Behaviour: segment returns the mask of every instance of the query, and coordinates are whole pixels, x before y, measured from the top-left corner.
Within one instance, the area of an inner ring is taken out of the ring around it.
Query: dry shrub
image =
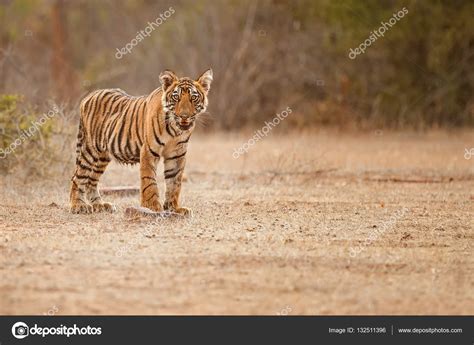
[[[38,108],[25,102],[21,95],[0,95],[0,143],[1,147],[0,154],[0,174],[13,176],[17,179],[22,180],[55,176],[63,172],[64,166],[70,159],[64,152],[73,152],[71,145],[74,136],[70,122],[71,116],[65,116],[64,108],[52,103],[45,107],[46,111],[41,112]]]

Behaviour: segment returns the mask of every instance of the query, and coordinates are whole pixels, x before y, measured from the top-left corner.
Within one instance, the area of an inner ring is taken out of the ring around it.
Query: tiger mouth
[[[177,126],[182,130],[187,130],[191,128],[193,124],[193,122],[190,122],[185,124],[179,123],[177,123]]]

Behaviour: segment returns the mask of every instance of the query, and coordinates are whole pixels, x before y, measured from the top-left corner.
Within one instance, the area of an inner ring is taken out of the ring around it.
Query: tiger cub
[[[92,92],[81,101],[79,130],[76,151],[77,155],[75,171],[72,180],[70,195],[70,209],[72,213],[87,213],[105,211],[115,212],[116,207],[102,200],[97,187],[100,178],[112,158],[121,163],[130,164],[140,163],[140,173],[141,185],[140,190],[141,206],[156,211],[167,210],[185,215],[191,214],[191,210],[180,206],[179,198],[188,142],[195,127],[195,120],[208,106],[208,94],[214,73],[209,68],[196,81],[186,77],[178,78],[172,71],[164,70],[159,77],[161,86],[148,95],[135,97],[127,94],[122,89],[105,89]],[[164,173],[166,188],[164,205],[160,203],[156,177],[157,164],[162,157],[164,161]]]

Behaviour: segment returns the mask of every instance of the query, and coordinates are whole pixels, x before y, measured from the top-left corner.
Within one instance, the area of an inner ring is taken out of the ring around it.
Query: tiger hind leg
[[[94,159],[94,165],[90,174],[88,184],[86,189],[88,198],[93,208],[93,212],[100,212],[104,211],[109,212],[115,212],[117,208],[113,204],[103,201],[100,195],[98,188],[98,183],[100,178],[105,171],[110,159],[106,153],[101,153],[97,159]]]
[[[76,170],[72,179],[70,198],[71,208],[71,213],[89,213],[103,211],[115,211],[115,207],[108,203],[103,202],[98,191],[97,185],[100,177],[103,173],[110,160],[107,155],[98,153],[88,147],[80,147],[76,163]]]
[[[70,211],[75,214],[82,213],[90,213],[93,211],[93,207],[87,202],[86,197],[87,197],[86,192],[89,176],[89,170],[87,166],[82,163],[81,156],[78,156],[76,163],[76,169],[74,174],[72,178],[70,194]]]
[[[93,211],[93,207],[86,200],[87,195],[86,193],[89,177],[91,170],[91,165],[90,160],[88,160],[83,149],[85,134],[82,118],[79,123],[79,128],[77,138],[76,154],[77,154],[75,171],[71,180],[70,201],[70,209],[71,213],[90,213]]]

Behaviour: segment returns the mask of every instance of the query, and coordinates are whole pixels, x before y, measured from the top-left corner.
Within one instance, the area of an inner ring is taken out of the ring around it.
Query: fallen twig
[[[117,186],[115,187],[105,187],[100,189],[101,194],[106,195],[120,195],[124,196],[137,194],[140,190],[139,187],[133,186]]]

